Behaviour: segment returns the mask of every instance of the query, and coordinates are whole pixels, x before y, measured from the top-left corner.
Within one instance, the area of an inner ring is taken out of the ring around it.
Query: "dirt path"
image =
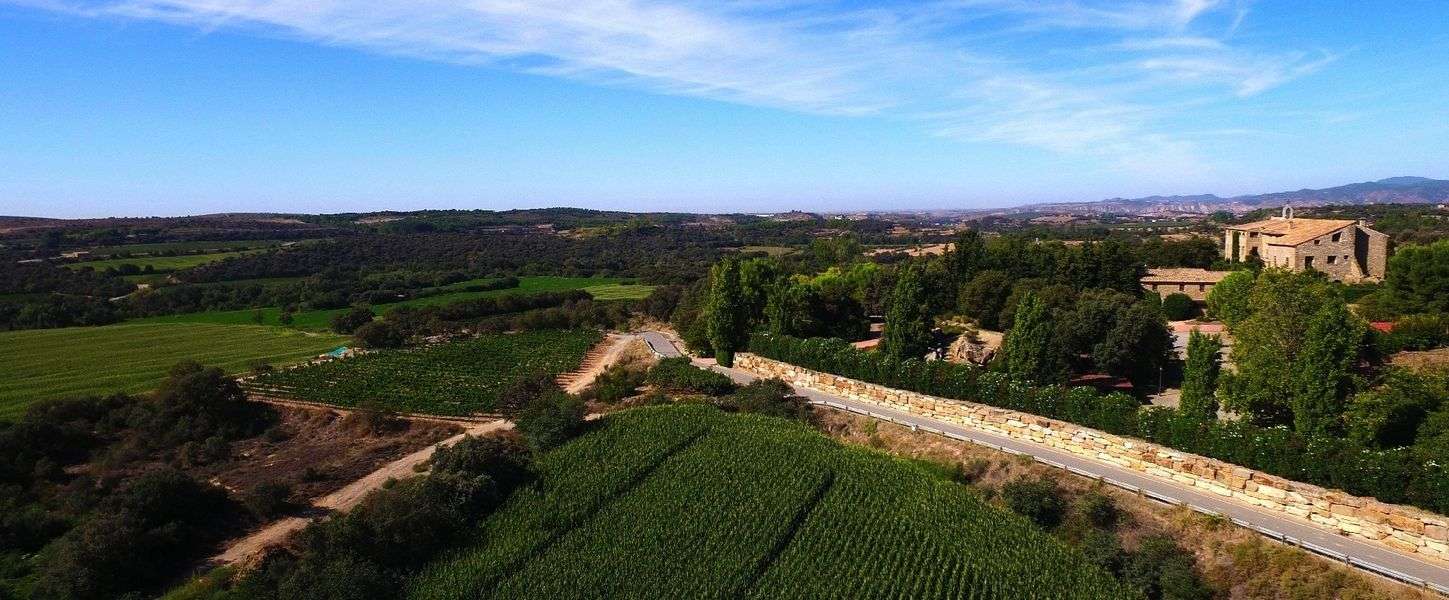
[[[421,415],[406,415],[405,418],[444,421],[467,426],[464,432],[400,458],[334,492],[313,500],[312,507],[322,511],[346,511],[357,505],[368,493],[380,488],[390,479],[403,479],[417,474],[414,467],[429,460],[438,447],[452,445],[467,435],[481,435],[513,428],[513,422],[498,419],[480,423],[472,420],[432,417]],[[579,393],[588,387],[606,368],[616,363],[632,343],[641,339],[637,334],[610,334],[601,344],[590,351],[580,369],[560,376],[559,383],[568,393]],[[272,523],[262,529],[234,542],[211,560],[223,564],[237,563],[255,555],[269,546],[280,544],[312,522],[312,517],[288,517]],[[311,407],[311,403],[254,395],[254,400],[276,404]],[[343,411],[348,409],[323,405],[315,407]],[[590,420],[600,415],[589,415]]]
[[[561,375],[557,380],[566,393],[576,394],[585,390],[603,371],[616,362],[633,341],[640,339],[638,335],[632,334],[609,334],[605,341],[589,352],[580,368],[572,372]]]
[[[513,422],[496,420],[487,423],[473,424],[463,432],[401,458],[336,491],[314,500],[312,507],[328,511],[345,511],[357,505],[367,493],[380,488],[390,479],[404,479],[418,474],[413,468],[428,461],[439,446],[449,446],[461,440],[468,435],[483,435],[513,428]],[[306,527],[313,519],[305,517],[289,517],[270,524],[258,531],[233,543],[222,553],[213,558],[214,562],[229,564],[242,561],[269,547],[283,542],[294,533]]]

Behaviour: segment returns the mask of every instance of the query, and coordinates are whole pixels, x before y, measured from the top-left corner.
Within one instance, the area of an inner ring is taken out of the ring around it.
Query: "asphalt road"
[[[1296,518],[1234,501],[1172,481],[1151,476],[1108,463],[1089,459],[1048,447],[845,398],[805,387],[795,387],[797,393],[813,402],[868,415],[962,440],[997,448],[1010,453],[1030,455],[1040,462],[1112,484],[1169,504],[1185,504],[1198,511],[1222,516],[1271,538],[1298,546],[1332,559],[1413,585],[1425,585],[1441,593],[1449,594],[1449,567],[1429,562],[1378,544],[1346,537]],[[683,356],[668,336],[656,332],[645,332],[642,338],[662,356]],[[742,370],[721,367],[710,361],[695,360],[697,365],[724,373],[739,383],[746,383],[758,377]]]

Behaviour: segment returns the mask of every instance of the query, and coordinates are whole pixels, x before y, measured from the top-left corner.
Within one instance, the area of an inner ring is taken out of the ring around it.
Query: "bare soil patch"
[[[463,430],[459,425],[433,421],[394,420],[388,427],[376,428],[360,413],[345,414],[335,410],[306,407],[273,405],[281,420],[268,434],[233,443],[231,461],[189,469],[193,475],[220,484],[234,494],[243,493],[262,483],[279,482],[292,485],[294,501],[304,505],[309,500],[335,491],[391,462],[418,450],[426,448]]]

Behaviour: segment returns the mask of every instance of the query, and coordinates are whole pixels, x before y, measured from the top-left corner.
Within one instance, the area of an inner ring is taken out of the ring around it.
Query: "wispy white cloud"
[[[923,123],[931,132],[956,139],[1026,146],[1063,154],[1093,156],[1130,168],[1197,168],[1204,162],[1194,156],[1192,138],[1162,125],[1177,104],[1216,99],[1223,101],[1259,94],[1326,66],[1335,57],[1286,49],[1247,49],[1212,31],[1235,31],[1247,9],[1215,0],[955,0],[866,8],[792,0],[589,0],[8,0],[86,17],[157,21],[204,30],[236,29],[382,53],[514,70],[665,93],[829,115],[877,115]],[[1042,67],[1039,58],[1045,52],[1060,52],[1078,57],[1063,67]],[[1087,30],[1093,39],[1075,42],[1076,36],[1041,35],[1056,30]],[[986,35],[1006,35],[1013,43],[976,44]]]

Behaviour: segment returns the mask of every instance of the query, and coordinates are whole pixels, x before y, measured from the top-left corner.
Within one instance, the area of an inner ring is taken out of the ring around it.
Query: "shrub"
[[[542,451],[556,447],[574,436],[580,429],[584,421],[586,408],[582,400],[575,396],[563,393],[555,388],[532,399],[518,415],[515,420],[517,429],[534,451]]]
[[[1109,529],[1115,526],[1119,518],[1119,511],[1110,497],[1100,493],[1094,492],[1086,495],[1079,500],[1078,511],[1087,522],[1097,528]]]
[[[1060,524],[1065,508],[1065,504],[1055,484],[1048,480],[1042,479],[1033,481],[1018,480],[1007,483],[1001,488],[1001,496],[1006,505],[1012,510],[1029,519],[1041,527],[1050,529]]]
[[[584,394],[585,397],[607,403],[614,403],[632,396],[637,392],[637,388],[644,382],[645,374],[639,371],[619,365],[612,365],[600,373]]]
[[[1172,293],[1162,299],[1161,310],[1166,318],[1173,321],[1179,321],[1189,319],[1195,316],[1197,311],[1196,306],[1192,299],[1184,293]]]
[[[809,405],[804,398],[795,395],[790,385],[777,378],[757,380],[739,389],[724,399],[725,406],[742,412],[760,414],[790,419],[805,419],[809,414]]]
[[[1122,570],[1122,581],[1141,589],[1148,598],[1179,600],[1205,600],[1212,597],[1212,592],[1196,573],[1194,557],[1181,548],[1170,538],[1162,534],[1143,539],[1137,551],[1128,555]]]
[[[467,436],[455,444],[437,449],[432,458],[432,473],[459,473],[473,475],[486,475],[504,489],[511,489],[531,478],[530,457],[526,448],[504,438],[492,437]]]
[[[284,482],[263,482],[250,490],[242,497],[242,504],[257,518],[264,521],[269,520],[286,513],[291,509],[290,499],[292,492],[292,487]]]
[[[352,333],[362,326],[372,322],[377,315],[367,306],[354,306],[350,311],[335,315],[330,321],[331,328],[337,333],[346,335]]]
[[[728,393],[733,390],[735,386],[728,376],[720,373],[695,367],[687,357],[664,358],[651,369],[645,378],[645,382],[657,388],[676,393],[698,393],[717,396]]]
[[[1126,556],[1115,534],[1109,531],[1097,530],[1091,530],[1082,538],[1080,549],[1089,562],[1110,573],[1115,575],[1119,574]]]
[[[215,525],[228,508],[225,492],[218,488],[200,483],[178,471],[164,470],[138,476],[105,500],[86,521],[60,538],[54,545],[52,556],[42,567],[34,594],[37,599],[60,598],[74,599],[115,598],[131,592],[147,590],[171,578],[176,568],[219,537]]]
[[[371,321],[357,328],[354,332],[354,340],[359,346],[370,349],[393,348],[401,347],[404,343],[405,339],[401,332],[393,325],[384,321]]]

